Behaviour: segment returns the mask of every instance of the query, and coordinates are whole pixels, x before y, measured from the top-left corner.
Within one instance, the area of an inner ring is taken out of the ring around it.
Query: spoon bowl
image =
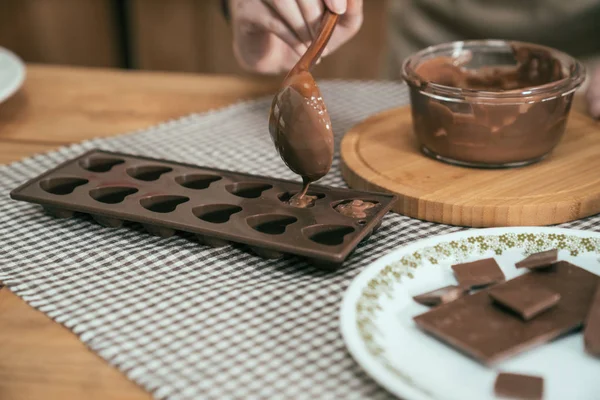
[[[333,159],[334,141],[330,119],[319,89],[310,71],[312,67],[321,54],[329,40],[337,22],[338,15],[326,10],[320,32],[296,65],[290,71],[284,80],[272,103],[269,121],[269,132],[277,150],[283,160],[290,169],[302,177],[305,185],[305,193],[309,183],[317,180],[327,174],[331,167]]]

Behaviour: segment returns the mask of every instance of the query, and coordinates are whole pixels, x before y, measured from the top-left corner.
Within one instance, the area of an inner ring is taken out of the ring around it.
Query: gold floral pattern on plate
[[[356,304],[356,324],[359,335],[369,353],[382,365],[405,383],[422,392],[431,396],[427,389],[417,386],[410,377],[394,367],[386,355],[383,344],[379,342],[376,322],[377,314],[381,309],[380,301],[384,295],[391,299],[394,285],[400,283],[404,278],[412,279],[414,271],[426,263],[435,265],[443,263],[459,263],[479,255],[483,256],[502,255],[505,251],[513,249],[521,249],[524,257],[534,253],[557,248],[562,251],[566,251],[572,256],[577,256],[584,253],[593,253],[600,254],[600,238],[576,236],[564,233],[529,233],[525,232],[494,235],[479,235],[474,231],[472,236],[465,238],[440,243],[417,250],[382,268],[364,287]]]

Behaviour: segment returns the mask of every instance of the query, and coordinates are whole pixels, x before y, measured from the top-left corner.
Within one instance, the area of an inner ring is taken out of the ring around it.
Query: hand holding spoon
[[[310,71],[327,44],[340,16],[326,9],[320,32],[296,65],[292,68],[284,80],[280,89],[273,101],[269,121],[269,130],[273,141],[282,159],[292,171],[302,176],[304,186],[301,192],[292,197],[289,204],[303,208],[308,206],[315,200],[306,194],[310,183],[315,181],[326,175],[331,167],[333,159],[334,143],[333,134],[330,119],[318,87]]]

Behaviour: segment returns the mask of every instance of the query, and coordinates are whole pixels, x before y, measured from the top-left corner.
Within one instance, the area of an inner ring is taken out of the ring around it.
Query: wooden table
[[[162,121],[223,106],[241,100],[275,92],[279,79],[253,79],[208,75],[172,74],[29,65],[25,85],[19,92],[5,103],[0,104],[0,164],[16,161],[24,157],[90,138],[114,135],[150,126]],[[23,399],[147,399],[151,397],[89,350],[68,330],[29,306],[4,287],[0,292],[0,400]]]
[[[151,73],[29,65],[25,87],[0,107],[0,164],[8,163],[67,144],[95,137],[114,135],[146,127],[172,118],[223,106],[239,100],[275,93],[279,79],[248,79],[220,76]],[[31,399],[147,399],[151,397],[90,351],[69,331],[32,308],[5,288],[0,291],[0,400]],[[582,107],[582,100],[578,99],[578,107]]]

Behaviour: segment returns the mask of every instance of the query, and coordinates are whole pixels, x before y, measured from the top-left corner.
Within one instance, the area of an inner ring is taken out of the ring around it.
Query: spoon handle
[[[326,8],[319,33],[294,67],[290,72],[289,77],[294,73],[302,71],[309,71],[320,56],[325,48],[333,32],[339,18],[339,15],[330,11]]]

